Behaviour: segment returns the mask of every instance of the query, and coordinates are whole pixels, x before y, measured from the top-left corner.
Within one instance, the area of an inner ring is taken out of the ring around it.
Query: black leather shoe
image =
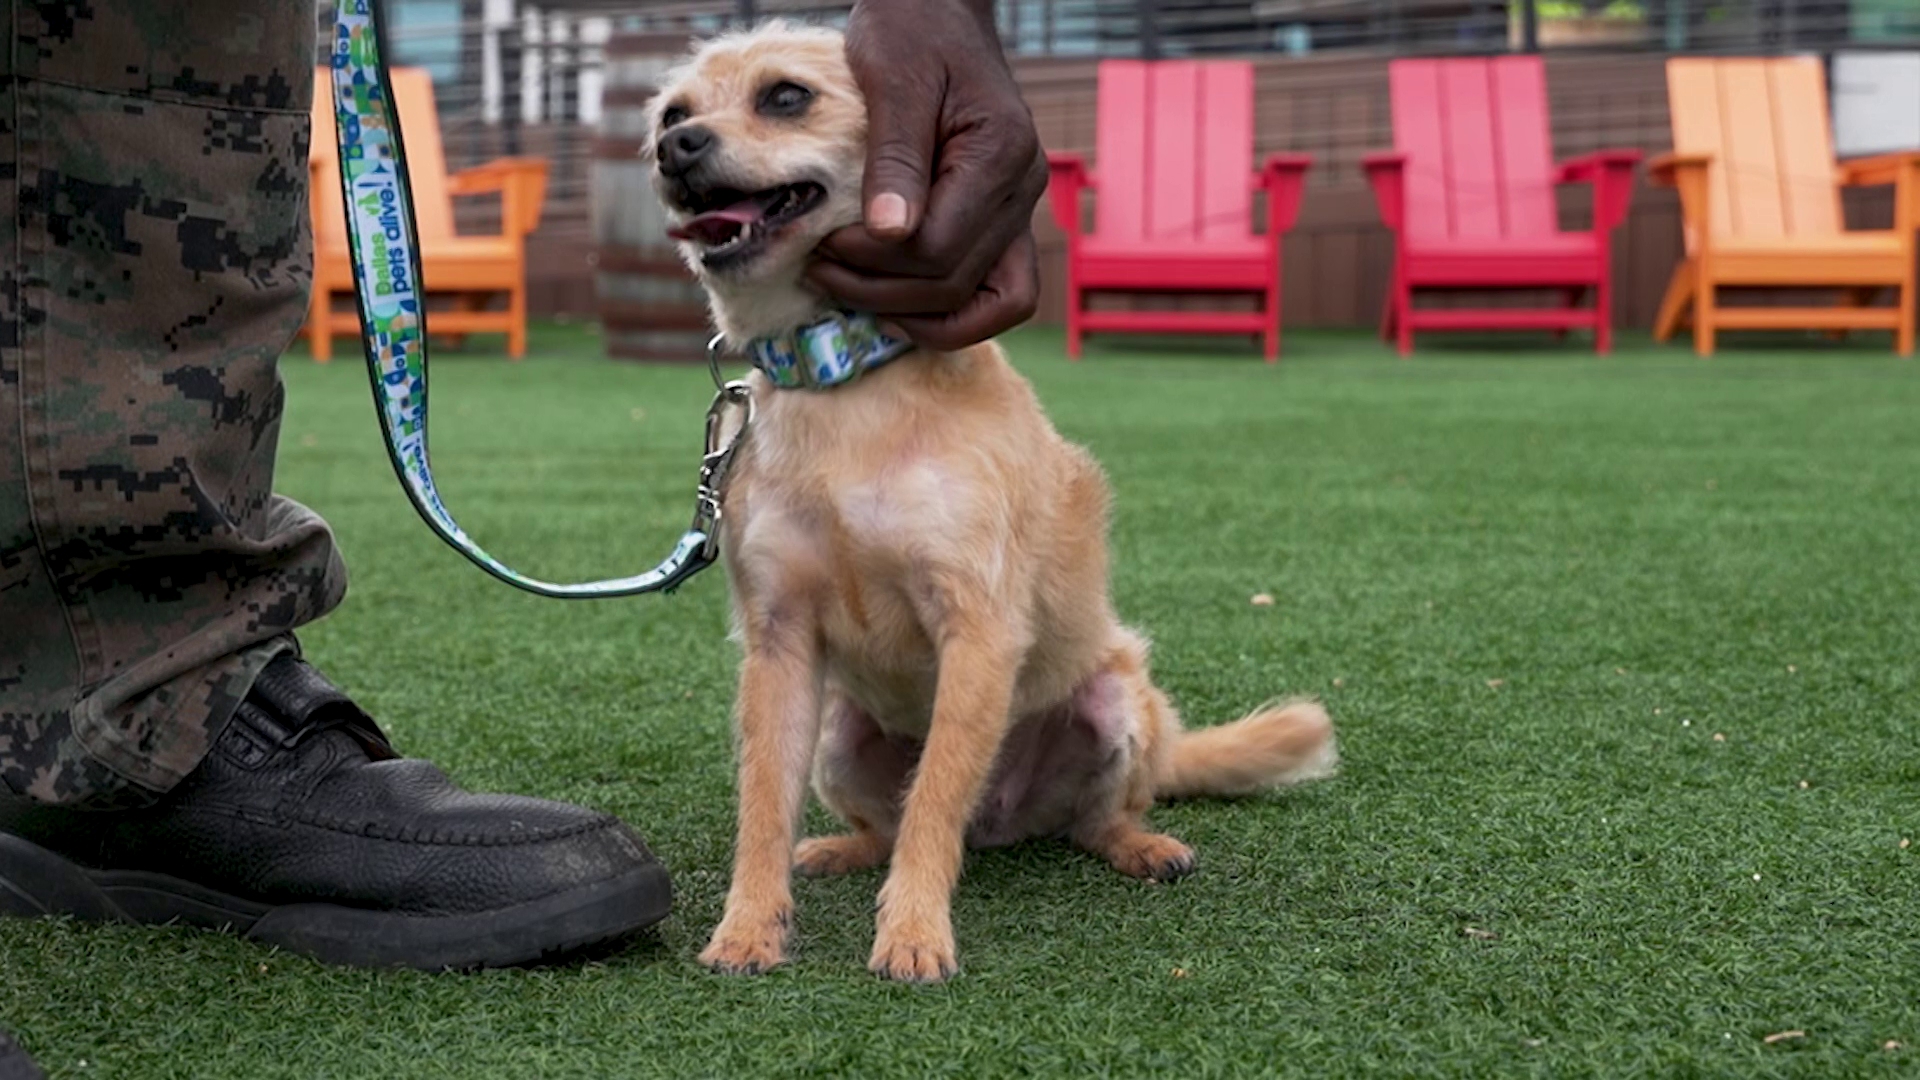
[[[25,1052],[5,1032],[0,1032],[0,1080],[45,1080],[44,1074],[39,1070]]]
[[[666,917],[672,897],[666,871],[635,834],[615,818],[573,806],[522,797],[466,794],[427,761],[400,759],[371,719],[306,663],[286,656],[270,663],[202,765],[156,805],[134,811],[88,814],[0,796],[0,915],[56,915],[147,924],[175,922],[220,929],[336,964],[437,970],[512,965],[544,960],[623,937]]]

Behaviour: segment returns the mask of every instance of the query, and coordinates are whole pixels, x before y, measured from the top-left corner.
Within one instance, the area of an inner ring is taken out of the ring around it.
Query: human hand
[[[1033,123],[998,44],[991,0],[856,0],[845,33],[849,63],[868,103],[870,135],[863,189],[864,222],[829,235],[808,275],[827,294],[850,307],[883,316],[923,346],[952,350],[987,339],[1030,318],[1037,305],[1039,279],[1031,226],[1032,211],[1047,187],[1048,170]]]

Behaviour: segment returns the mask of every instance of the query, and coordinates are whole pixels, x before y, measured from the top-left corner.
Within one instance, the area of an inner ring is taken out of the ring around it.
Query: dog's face
[[[719,38],[700,48],[686,65],[676,70],[651,105],[651,140],[655,186],[668,214],[670,229],[692,268],[711,286],[750,286],[796,278],[810,250],[832,230],[859,220],[867,110],[846,61],[842,35],[832,30],[794,28],[775,23],[749,33]]]

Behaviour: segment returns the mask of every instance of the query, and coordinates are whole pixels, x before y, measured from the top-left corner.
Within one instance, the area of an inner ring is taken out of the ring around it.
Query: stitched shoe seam
[[[403,919],[426,920],[454,919],[493,915],[516,910],[570,893],[602,887],[636,872],[644,863],[603,877],[560,884],[536,894],[514,897],[497,907],[473,908],[438,906],[396,906],[388,902],[362,895],[322,895],[318,893],[300,892],[292,895],[254,892],[243,886],[225,894],[239,900],[273,909],[316,904],[351,910],[384,914]],[[192,878],[171,874],[162,874],[177,881],[205,888],[212,888]]]
[[[355,822],[345,819],[298,813],[266,813],[246,807],[203,805],[194,809],[199,812],[243,820],[253,824],[275,827],[301,825],[340,835],[391,843],[425,846],[463,847],[515,847],[566,839],[610,829],[619,825],[619,820],[608,816],[566,827],[505,836],[491,836],[451,831],[383,828],[375,822]]]
[[[259,901],[273,907],[283,907],[316,902],[354,910],[387,914],[402,919],[433,920],[495,915],[523,908],[561,895],[601,886],[633,872],[629,870],[604,878],[561,885],[534,895],[515,898],[499,907],[474,909],[450,908],[391,907],[352,897],[340,897],[322,900],[302,899],[283,902]]]

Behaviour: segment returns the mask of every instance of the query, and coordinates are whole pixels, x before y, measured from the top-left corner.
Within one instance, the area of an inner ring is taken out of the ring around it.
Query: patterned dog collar
[[[824,390],[852,381],[865,371],[882,365],[912,350],[913,342],[886,334],[873,316],[835,313],[820,321],[775,337],[755,338],[745,348],[749,360],[778,388]]]

